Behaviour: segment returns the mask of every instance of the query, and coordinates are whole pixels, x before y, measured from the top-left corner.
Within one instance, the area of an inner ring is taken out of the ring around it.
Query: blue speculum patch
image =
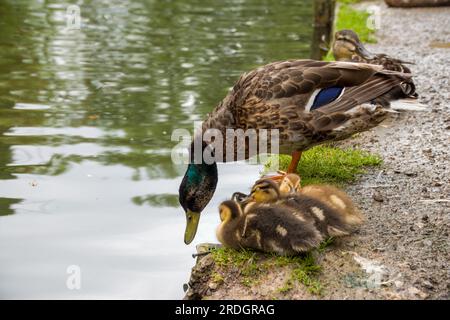
[[[335,100],[339,97],[344,89],[344,87],[332,86],[334,87],[325,88],[320,91],[316,96],[310,110],[318,109],[319,108],[334,101]]]

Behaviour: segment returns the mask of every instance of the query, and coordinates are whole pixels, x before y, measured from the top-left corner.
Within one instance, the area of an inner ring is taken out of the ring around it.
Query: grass
[[[245,249],[238,251],[228,248],[220,248],[212,250],[212,256],[217,266],[228,269],[233,268],[240,270],[240,275],[242,276],[241,283],[246,286],[250,287],[258,283],[258,275],[263,271],[264,265],[259,263],[259,258],[256,252],[249,250]]]
[[[214,273],[212,276],[212,281],[215,283],[220,284],[224,282],[224,279],[222,275],[218,273]]]
[[[282,287],[278,288],[278,292],[283,293],[290,291],[294,286],[295,283],[299,283],[305,286],[308,292],[312,294],[319,295],[322,293],[322,286],[317,278],[317,276],[321,269],[320,265],[316,264],[314,257],[312,252],[309,252],[302,256],[293,256],[289,257],[285,256],[277,256],[274,260],[274,266],[276,267],[291,266],[292,268],[291,274],[289,279],[285,283]]]
[[[320,294],[322,290],[322,286],[316,278],[321,268],[316,263],[312,253],[308,253],[302,256],[280,256],[273,254],[262,254],[246,249],[238,251],[228,248],[219,248],[212,250],[212,256],[217,266],[226,270],[238,270],[241,277],[241,284],[248,287],[251,287],[259,283],[259,277],[267,272],[276,268],[291,267],[291,272],[290,277],[282,287],[277,289],[277,292],[282,293],[286,292],[292,289],[295,283],[303,284],[310,293],[315,294]],[[225,279],[217,272],[213,274],[213,281],[222,283]]]
[[[365,172],[365,168],[371,166],[377,166],[381,164],[382,160],[378,155],[374,155],[364,151],[349,148],[345,149],[323,145],[314,147],[307,151],[303,152],[301,160],[298,166],[297,171],[302,178],[302,185],[325,183],[339,186],[352,181],[356,180],[358,175]],[[279,165],[280,170],[286,170],[292,157],[285,155],[274,155],[268,159],[265,165],[266,171],[271,167],[273,161],[278,157]]]
[[[339,5],[337,14],[335,20],[335,30],[351,29],[357,33],[363,43],[375,43],[374,30],[370,29],[367,25],[367,21],[370,15],[368,12],[361,10],[354,9],[351,5],[360,1],[358,0],[338,0]],[[334,61],[334,59],[331,49],[323,60],[328,61]]]

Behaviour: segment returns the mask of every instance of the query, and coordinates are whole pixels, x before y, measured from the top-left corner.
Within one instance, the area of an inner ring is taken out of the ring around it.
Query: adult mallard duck
[[[213,196],[218,178],[216,162],[241,160],[238,156],[238,148],[234,148],[234,154],[223,159],[217,156],[222,153],[216,152],[214,161],[206,161],[205,156],[215,152],[213,144],[208,141],[203,141],[203,134],[212,129],[226,137],[226,129],[253,129],[259,132],[263,129],[277,129],[279,133],[279,153],[292,154],[292,160],[286,172],[295,172],[302,152],[313,146],[327,141],[344,139],[356,133],[375,127],[387,117],[394,107],[390,101],[407,97],[411,89],[411,75],[384,70],[381,66],[360,63],[338,62],[328,62],[308,60],[287,60],[268,64],[242,75],[229,93],[208,116],[194,138],[190,148],[190,161],[179,189],[179,201],[186,213],[187,223],[184,240],[188,245],[195,236],[201,212]],[[246,143],[243,159],[254,155]],[[226,139],[223,139],[223,150],[226,150]],[[400,84],[404,90],[399,91],[396,89]],[[269,148],[272,140],[268,139]],[[200,145],[200,153],[196,151]]]

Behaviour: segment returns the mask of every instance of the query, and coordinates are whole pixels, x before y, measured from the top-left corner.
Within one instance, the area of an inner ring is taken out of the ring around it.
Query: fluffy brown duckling
[[[357,227],[363,223],[364,217],[360,211],[354,204],[350,197],[343,191],[331,185],[309,185],[301,188],[301,179],[299,175],[295,174],[287,174],[281,182],[279,188],[281,195],[298,194],[302,194],[317,199],[321,201],[338,212],[347,224],[353,227]]]
[[[333,207],[321,200],[302,193],[282,193],[277,183],[269,179],[262,179],[257,181],[253,187],[249,198],[257,203],[273,204],[287,206],[292,214],[301,216],[304,221],[313,221],[316,227],[321,233],[324,238],[332,236],[334,237],[348,235],[354,231],[354,226],[347,223],[341,213]]]
[[[308,251],[318,246],[323,239],[322,235],[316,228],[313,220],[301,218],[301,216],[292,214],[292,210],[284,205],[250,202],[245,205],[243,210],[241,205],[237,202],[232,200],[226,200],[219,207],[221,222],[217,229],[216,234],[218,239],[224,246],[236,249],[249,248],[265,252],[274,253],[281,255],[293,255]]]

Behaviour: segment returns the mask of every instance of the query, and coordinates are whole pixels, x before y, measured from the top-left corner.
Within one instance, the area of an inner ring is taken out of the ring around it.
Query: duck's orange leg
[[[294,151],[292,154],[292,158],[286,173],[296,173],[298,164],[301,158],[302,152],[300,151]]]
[[[278,174],[270,176],[266,176],[265,178],[270,179],[275,181],[282,180],[285,176],[287,174],[292,173],[296,173],[298,164],[301,158],[302,152],[300,151],[294,151],[292,154],[292,158],[286,172],[280,171],[279,169]]]

